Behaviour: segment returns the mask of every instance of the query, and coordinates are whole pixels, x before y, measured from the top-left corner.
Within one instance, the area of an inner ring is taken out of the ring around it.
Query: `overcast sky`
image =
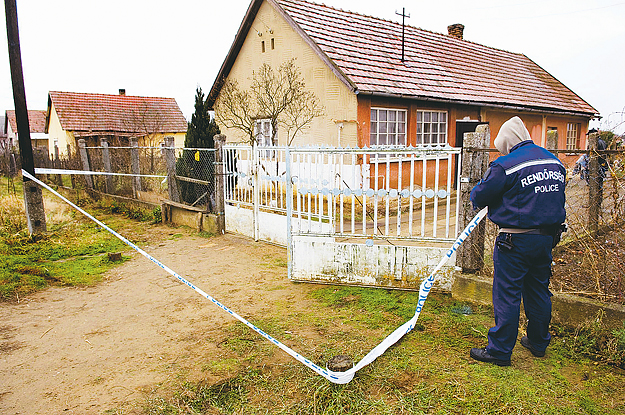
[[[99,2],[80,0],[17,0],[17,5],[27,102],[29,109],[46,109],[48,90],[115,94],[124,87],[129,95],[174,97],[186,117],[190,119],[193,109],[195,90],[198,85],[207,93],[211,87],[251,0],[110,0]],[[625,1],[614,0],[440,0],[431,2],[354,0],[316,0],[331,6],[390,20],[402,21],[396,13],[405,7],[410,16],[406,24],[445,34],[449,24],[460,23],[465,25],[464,38],[474,42],[526,55],[597,109],[603,117],[600,128],[616,128],[619,133],[625,132]],[[8,55],[0,53],[0,110],[13,109],[13,102]],[[3,43],[7,52],[5,32]]]

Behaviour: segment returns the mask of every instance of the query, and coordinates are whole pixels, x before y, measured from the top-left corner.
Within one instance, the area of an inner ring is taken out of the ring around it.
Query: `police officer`
[[[551,274],[552,248],[560,240],[558,231],[565,218],[565,169],[559,159],[542,147],[535,145],[521,119],[515,116],[503,124],[493,144],[503,155],[491,163],[483,179],[472,189],[470,198],[475,208],[489,207],[488,218],[500,227],[493,254],[494,274],[492,298],[494,310],[495,324],[488,332],[488,345],[484,348],[472,348],[469,355],[476,360],[509,367],[518,332],[520,305],[522,298],[527,319],[527,335],[521,338],[521,344],[535,356],[543,357],[552,337],[548,330],[551,318],[551,294],[548,288]]]

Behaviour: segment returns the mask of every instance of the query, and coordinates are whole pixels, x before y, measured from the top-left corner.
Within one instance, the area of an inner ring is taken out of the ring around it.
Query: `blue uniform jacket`
[[[508,155],[501,156],[491,163],[484,177],[471,191],[470,198],[475,208],[489,207],[488,217],[498,226],[508,228],[543,228],[564,223],[566,215],[564,206],[565,196],[565,181],[566,171],[559,159],[547,150],[534,144],[530,139],[520,143],[513,147]]]

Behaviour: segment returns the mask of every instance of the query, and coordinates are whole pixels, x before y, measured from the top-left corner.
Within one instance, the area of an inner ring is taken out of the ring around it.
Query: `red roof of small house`
[[[63,129],[67,131],[72,131],[76,137],[109,134],[129,136],[148,133],[172,133],[187,132],[187,122],[174,98],[148,97],[84,93],[49,91],[49,111],[53,104]]]
[[[46,110],[28,110],[29,127],[30,133],[44,133],[45,129],[46,117]],[[14,110],[6,110],[7,121],[11,127],[12,131],[16,133],[18,132],[17,127],[16,114]]]
[[[231,68],[261,3],[266,1],[276,9],[342,81],[356,93],[470,104],[475,105],[570,113],[591,116],[597,115],[598,111],[522,53],[513,53],[450,36],[405,25],[405,58],[402,63],[402,24],[302,0],[252,0],[236,39],[209,95],[209,103],[213,104]]]

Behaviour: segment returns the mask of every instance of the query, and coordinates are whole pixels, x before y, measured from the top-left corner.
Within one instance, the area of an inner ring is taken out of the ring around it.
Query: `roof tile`
[[[46,112],[45,110],[28,110],[29,126],[30,133],[45,133]],[[11,129],[15,132],[17,132],[17,127],[16,114],[14,110],[7,110],[6,113],[8,121],[11,125]]]
[[[170,133],[187,132],[187,123],[174,98],[146,97],[123,95],[115,95],[49,91],[50,101],[54,106],[64,130],[80,133],[110,132],[123,134],[144,133]]]
[[[401,24],[302,0],[276,0],[280,6],[338,67],[360,92],[385,93],[406,96],[544,108],[575,113],[597,114],[597,110],[524,55],[484,46],[473,42],[409,26],[405,26],[405,62],[401,62]]]

